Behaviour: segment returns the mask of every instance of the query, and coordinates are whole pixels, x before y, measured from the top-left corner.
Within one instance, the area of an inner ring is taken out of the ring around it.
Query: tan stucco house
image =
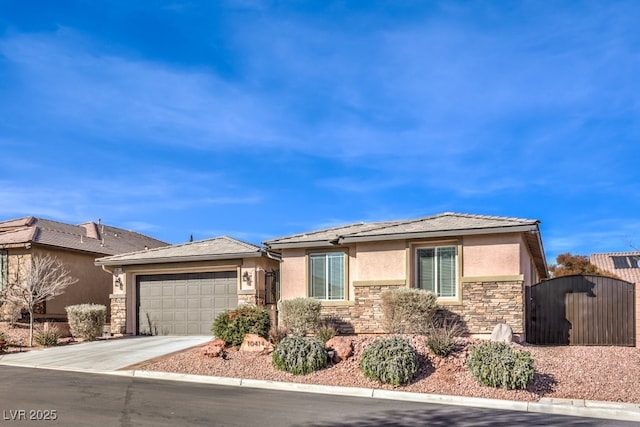
[[[524,287],[537,283],[548,275],[538,220],[450,213],[444,213],[416,219],[371,223],[360,223],[297,234],[264,241],[266,248],[281,255],[280,274],[281,300],[299,297],[313,297],[322,300],[323,314],[336,316],[342,320],[349,332],[374,333],[383,331],[380,295],[387,290],[403,287],[420,288],[435,292],[443,309],[441,315],[458,320],[470,334],[489,334],[497,323],[508,323],[516,334],[523,335],[525,314]]]
[[[275,305],[277,298],[274,285],[280,260],[279,256],[261,247],[224,236],[182,244],[101,258],[95,263],[113,275],[113,288],[111,298],[111,332],[118,334],[144,334],[209,335],[216,315],[223,311],[245,304],[256,304],[270,306],[275,316]]]
[[[75,225],[29,216],[0,222],[0,287],[5,287],[13,276],[19,263],[28,263],[32,255],[50,255],[58,258],[73,277],[78,279],[77,283],[70,286],[64,293],[45,303],[38,313],[39,318],[66,318],[65,306],[83,303],[95,303],[110,306],[110,295],[112,287],[112,279],[93,263],[99,257],[148,248],[153,248],[168,245],[166,243],[138,233],[94,222]]]

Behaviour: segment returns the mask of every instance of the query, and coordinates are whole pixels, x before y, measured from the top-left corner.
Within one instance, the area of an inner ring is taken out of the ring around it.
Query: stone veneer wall
[[[354,306],[352,305],[340,304],[342,305],[330,305],[322,306],[321,315],[324,319],[330,320],[331,325],[341,334],[352,334],[358,332],[355,327],[353,320],[354,316]]]
[[[338,319],[337,326],[341,333],[381,333],[385,332],[383,326],[383,317],[381,301],[381,294],[386,291],[405,286],[403,285],[356,285],[354,288],[354,300],[352,304],[346,305],[327,305],[322,307],[322,315],[334,317]]]
[[[523,335],[524,331],[524,318],[525,314],[524,297],[524,281],[510,281],[508,282],[464,282],[462,289],[462,305],[451,305],[441,306],[438,315],[449,320],[456,320],[463,326],[466,332],[473,334],[490,334],[497,323],[505,323],[509,325],[515,334]]]
[[[238,306],[249,305],[256,305],[257,300],[256,299],[256,295],[254,294],[239,294],[238,297]]]
[[[463,326],[466,332],[473,334],[490,334],[497,323],[505,323],[509,325],[515,334],[523,334],[524,328],[524,283],[520,281],[508,282],[465,282],[462,286],[462,305],[441,305],[438,316],[457,321]],[[355,287],[354,301],[349,304],[323,305],[322,310],[323,317],[334,317],[337,328],[342,333],[383,333],[383,315],[381,301],[381,294],[387,290],[396,289],[404,285],[364,285]]]
[[[126,296],[123,294],[111,294],[110,297],[111,313],[110,328],[112,334],[124,334],[126,331]]]

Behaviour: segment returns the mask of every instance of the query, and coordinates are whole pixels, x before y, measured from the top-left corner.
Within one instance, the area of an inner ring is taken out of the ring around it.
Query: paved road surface
[[[529,426],[564,425],[569,426],[630,426],[639,424],[554,415],[406,402],[303,393],[298,393],[156,380],[75,372],[0,366],[0,426],[50,425],[65,426],[313,426],[321,427],[338,426],[491,426],[495,427],[524,425]],[[55,410],[56,421],[12,421],[10,417],[51,415]]]

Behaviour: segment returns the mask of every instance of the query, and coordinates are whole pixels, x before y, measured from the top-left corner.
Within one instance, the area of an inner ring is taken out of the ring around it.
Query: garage
[[[109,296],[111,304],[110,330],[115,335],[157,334],[162,335],[212,335],[211,329],[215,318],[222,311],[244,305],[261,305],[274,303],[266,298],[267,277],[275,277],[280,263],[280,256],[258,246],[225,236],[100,258],[94,262],[113,277],[112,292]]]
[[[143,275],[137,275],[137,299],[138,303],[137,316],[138,334],[164,335],[211,335],[211,329],[214,319],[220,312],[237,307],[238,303],[238,283],[236,271]]]

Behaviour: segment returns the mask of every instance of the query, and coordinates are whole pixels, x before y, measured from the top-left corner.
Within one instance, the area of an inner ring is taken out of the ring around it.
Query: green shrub
[[[269,341],[275,346],[277,346],[283,339],[287,337],[288,333],[288,329],[282,326],[278,326],[276,327],[272,327],[269,331],[268,335],[269,337]]]
[[[461,335],[462,329],[459,324],[454,322],[455,323],[445,323],[438,327],[434,326],[430,328],[427,344],[430,350],[436,355],[441,357],[445,357],[452,353],[455,348],[455,338]]]
[[[405,384],[412,380],[416,373],[418,368],[418,364],[416,351],[406,339],[399,337],[393,337],[376,340],[365,349],[362,355],[359,365],[365,376],[383,383],[390,384],[397,386]]]
[[[280,302],[280,308],[281,318],[284,326],[288,328],[293,335],[298,336],[305,336],[308,332],[312,332],[316,330],[320,321],[321,301],[311,298],[294,298],[296,299],[287,300]]]
[[[384,292],[381,297],[382,299],[382,306],[385,323],[385,328],[387,332],[400,334],[405,333],[426,334],[433,323],[434,316],[437,309],[437,304],[436,297],[434,293],[419,289],[401,288]]]
[[[327,362],[327,352],[323,344],[314,338],[308,338],[296,336],[284,338],[276,348],[273,353],[272,360],[273,365],[278,369],[297,375],[305,375],[321,369],[325,367]]]
[[[80,338],[87,341],[94,340],[102,335],[106,316],[106,306],[98,304],[81,304],[64,307],[67,313],[69,326],[71,334],[74,338]]]
[[[256,334],[266,339],[269,335],[270,325],[271,327],[269,312],[264,308],[253,306],[242,306],[235,309],[222,312],[216,318],[213,325],[212,330],[215,337],[223,340],[230,345],[235,346],[240,346],[246,334]]]
[[[530,352],[522,351],[515,351],[507,344],[500,342],[487,342],[471,348],[467,365],[474,376],[479,382],[487,386],[509,389],[524,389],[533,381],[534,375],[534,370],[533,361]]]
[[[325,343],[336,335],[337,333],[336,329],[333,326],[329,325],[322,325],[316,330],[315,337],[318,340],[323,343]]]
[[[37,328],[34,338],[39,345],[47,347],[52,346],[56,346],[61,335],[59,329],[55,323],[45,322],[43,325]]]

